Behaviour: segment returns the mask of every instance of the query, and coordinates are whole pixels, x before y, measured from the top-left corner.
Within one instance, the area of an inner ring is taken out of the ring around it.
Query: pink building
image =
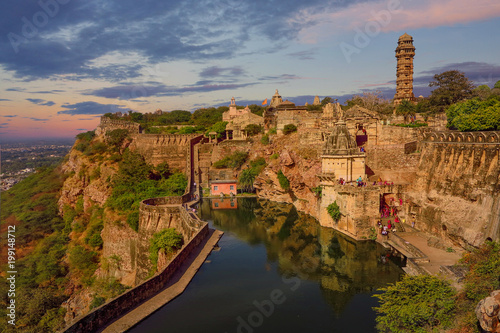
[[[237,180],[214,180],[216,181],[211,181],[211,195],[220,195],[221,193],[225,195],[230,195],[231,193],[235,195],[236,195],[237,191]]]

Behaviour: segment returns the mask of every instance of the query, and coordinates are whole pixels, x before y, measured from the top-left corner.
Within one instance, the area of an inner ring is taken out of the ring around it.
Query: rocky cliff
[[[500,239],[500,172],[499,157],[500,145],[498,141],[499,133],[491,132],[465,133],[455,132],[431,133],[422,144],[422,154],[418,168],[416,181],[408,194],[411,201],[409,211],[415,215],[417,228],[445,238],[450,238],[463,246],[479,246],[489,237],[494,240]]]

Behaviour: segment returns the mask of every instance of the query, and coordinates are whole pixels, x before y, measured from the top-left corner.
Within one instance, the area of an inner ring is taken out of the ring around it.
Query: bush
[[[108,144],[117,147],[121,146],[121,145],[125,139],[129,134],[129,131],[126,129],[114,129],[116,130],[108,131],[106,133],[106,140]]]
[[[247,124],[249,125],[245,126],[244,130],[249,136],[253,136],[257,134],[262,132],[263,129],[261,125],[253,124]]]
[[[236,169],[240,167],[244,164],[248,157],[248,152],[238,151],[237,151],[232,154],[218,161],[213,164],[213,167],[218,168],[231,168]]]
[[[452,287],[449,282],[441,280],[437,277],[425,275],[418,276],[406,276],[394,285],[379,290],[384,293],[373,295],[380,300],[380,306],[373,309],[379,314],[376,319],[377,323],[377,327],[380,331],[401,332],[419,332],[423,333],[428,332],[439,326],[442,328],[448,328],[453,322],[455,308],[454,299],[456,291]]]
[[[139,213],[138,211],[134,211],[134,212],[128,214],[127,219],[127,223],[133,230],[137,232],[138,231],[139,223]]]
[[[169,228],[154,234],[152,239],[150,241],[150,248],[149,246],[150,254],[150,258],[152,262],[154,267],[156,267],[158,258],[158,253],[161,249],[166,253],[172,253],[176,250],[181,248],[183,244],[183,236],[174,229],[176,228]]]
[[[293,124],[288,124],[286,125],[285,125],[283,130],[283,134],[287,135],[289,134],[297,131],[297,127]]]
[[[327,210],[330,216],[336,221],[338,221],[340,218],[341,217],[340,208],[336,202],[335,200],[334,202],[330,204],[327,208]]]
[[[261,143],[264,145],[268,145],[270,142],[269,137],[270,136],[266,134],[264,135],[263,135],[261,139]]]
[[[92,141],[92,140],[95,136],[95,131],[88,131],[86,132],[77,134],[76,137],[76,139],[88,142]]]
[[[278,180],[280,185],[282,189],[287,190],[291,189],[290,188],[290,183],[287,177],[283,174],[281,169],[280,169],[277,174]]]
[[[277,129],[275,128],[270,128],[268,134],[273,135],[277,134]]]

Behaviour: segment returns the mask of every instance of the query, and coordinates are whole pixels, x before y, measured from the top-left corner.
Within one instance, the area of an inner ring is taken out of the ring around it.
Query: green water
[[[221,250],[212,252],[184,293],[131,330],[131,332],[238,332],[242,333],[265,332],[319,332],[360,333],[375,332],[375,313],[372,309],[378,302],[372,296],[377,289],[399,280],[403,272],[394,260],[381,260],[387,251],[371,241],[357,242],[331,229],[320,227],[315,219],[297,212],[293,205],[279,204],[264,200],[240,198],[232,204],[238,209],[211,209],[215,204],[207,200],[202,203],[199,212],[204,220],[209,221],[211,226],[226,232],[219,243]],[[217,206],[231,206],[219,202]]]

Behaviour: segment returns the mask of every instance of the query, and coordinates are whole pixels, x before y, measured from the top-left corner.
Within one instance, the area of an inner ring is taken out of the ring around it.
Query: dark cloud
[[[25,89],[24,88],[20,88],[14,87],[13,88],[9,88],[4,91],[8,91],[21,92],[25,91]]]
[[[288,56],[299,59],[300,60],[313,60],[315,55],[317,51],[317,49],[310,49],[312,50],[298,51],[300,52],[288,53],[287,56]]]
[[[81,115],[100,115],[111,112],[112,113],[120,111],[125,112],[129,110],[128,108],[124,108],[123,106],[114,104],[101,104],[96,102],[90,101],[83,102],[72,104],[65,104],[61,106],[67,110],[58,111],[58,114]]]
[[[55,94],[63,92],[66,92],[63,90],[53,90],[49,91],[36,91],[31,93],[38,94]]]
[[[213,66],[206,68],[199,73],[200,76],[204,78],[223,77],[241,77],[245,75],[245,71],[240,67],[239,66],[231,67],[224,68],[216,66]]]
[[[52,101],[46,101],[42,99],[35,99],[29,98],[25,100],[27,100],[34,104],[40,105],[51,106],[55,105],[56,103]]]
[[[186,94],[197,92],[209,92],[221,90],[233,90],[253,85],[255,83],[232,84],[234,83],[223,83],[215,84],[210,81],[204,81],[208,83],[201,85],[195,85],[183,87],[167,86],[162,84],[154,86],[138,85],[122,85],[113,87],[103,88],[83,93],[87,95],[124,100],[133,100],[141,97],[160,96],[180,96]]]
[[[270,76],[266,76],[259,78],[259,81],[284,81],[293,80],[302,79],[302,77],[297,76],[293,74],[280,74],[282,75]]]
[[[263,37],[280,46],[296,38],[301,30],[317,23],[303,19],[307,14],[294,21],[300,12],[305,11],[312,14],[347,6],[353,3],[374,0],[354,0],[350,1],[328,0],[291,0],[278,2],[265,0],[244,1],[240,0],[202,0],[168,1],[147,0],[139,2],[134,0],[119,0],[95,1],[74,0],[64,3],[51,8],[43,7],[44,1],[12,1],[0,11],[0,65],[6,70],[13,71],[16,78],[26,79],[53,78],[63,74],[65,80],[102,79],[117,82],[124,79],[138,77],[146,64],[177,60],[205,61],[211,59],[228,59],[244,49],[251,36]],[[93,62],[101,57],[111,55],[119,58],[123,55],[136,55],[142,59],[136,63],[124,64]],[[237,68],[220,69],[212,68],[202,74],[212,77],[219,75],[240,75]]]
[[[79,131],[87,131],[87,129],[83,128],[80,128],[75,130]]]
[[[23,118],[29,119],[33,121],[37,121],[44,122],[48,121],[49,119],[38,118],[32,117],[25,117]]]
[[[12,118],[17,117],[17,115],[3,115],[3,117]]]
[[[10,99],[0,98],[0,101],[12,101]]]
[[[434,80],[434,75],[442,73],[446,71],[456,70],[464,72],[465,76],[475,83],[477,85],[486,84],[492,87],[500,78],[500,66],[483,62],[464,62],[460,63],[452,63],[437,67],[421,72],[422,74],[414,77],[414,86],[422,86],[427,85]]]

